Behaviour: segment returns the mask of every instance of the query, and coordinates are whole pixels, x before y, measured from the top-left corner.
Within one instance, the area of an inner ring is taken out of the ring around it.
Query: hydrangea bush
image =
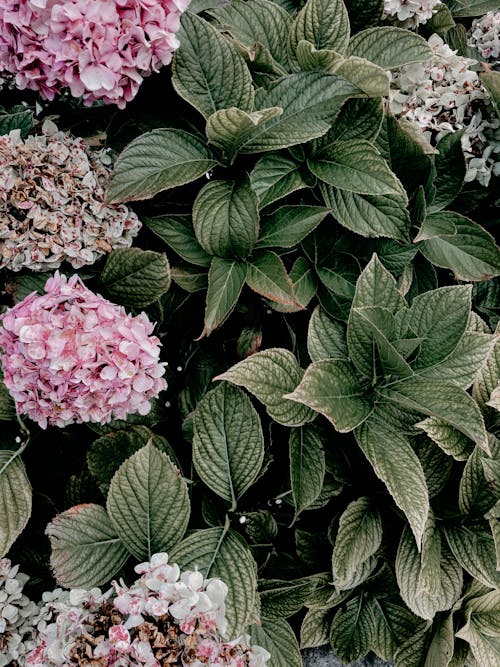
[[[328,644],[345,665],[372,652],[399,667],[497,667],[500,657],[500,422],[500,253],[494,239],[498,221],[500,73],[498,69],[498,3],[493,1],[397,2],[378,0],[228,0],[83,2],[0,1],[0,284],[0,667],[187,667],[301,667],[301,650]]]

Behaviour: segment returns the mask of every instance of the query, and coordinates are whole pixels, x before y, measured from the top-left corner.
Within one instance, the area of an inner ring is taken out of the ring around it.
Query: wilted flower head
[[[104,200],[108,171],[97,153],[92,154],[84,140],[58,131],[53,122],[45,121],[41,135],[30,136],[23,140],[18,129],[0,137],[0,266],[15,271],[25,268],[37,271],[57,269],[66,260],[75,268],[92,263],[113,249],[130,246],[141,225],[135,213],[123,205],[107,205]]]
[[[441,0],[384,0],[384,17],[394,19],[408,28],[413,28],[425,23],[430,19],[435,11],[436,6],[440,4]]]
[[[15,74],[18,88],[38,91],[44,99],[50,99],[68,87],[74,97],[82,97],[87,105],[97,100],[116,104],[121,108],[136,95],[143,78],[171,61],[173,51],[179,46],[176,34],[179,28],[181,14],[189,4],[189,0],[73,0],[0,0],[0,67]]]
[[[495,12],[489,12],[482,17],[475,19],[468,34],[468,44],[477,50],[485,61],[496,62],[500,57],[500,11]]]
[[[404,117],[416,126],[434,144],[447,134],[464,129],[461,141],[467,168],[465,181],[477,180],[484,185],[488,185],[492,173],[500,174],[500,122],[491,105],[491,100],[477,73],[469,68],[475,61],[458,55],[437,35],[432,35],[428,40],[434,54],[432,61],[406,65],[393,73],[390,94],[390,109],[397,116]]]
[[[169,565],[167,554],[161,553],[153,556],[150,562],[136,566],[136,572],[142,576],[129,588],[122,582],[113,584],[113,589],[104,594],[97,588],[90,591],[72,590],[66,603],[49,601],[45,605],[47,620],[38,624],[36,646],[26,661],[26,667],[69,667],[75,665],[91,665],[95,667],[135,667],[139,666],[158,667],[166,663],[194,667],[265,667],[270,655],[264,648],[249,645],[247,636],[229,642],[221,637],[226,627],[225,610],[226,585],[219,579],[205,579],[200,572],[181,572],[177,564]]]
[[[160,344],[158,338],[152,335],[153,325],[144,313],[134,317],[126,313],[123,308],[88,290],[76,274],[69,279],[57,273],[46,282],[44,295],[31,294],[0,317],[0,360],[2,364],[5,384],[15,401],[19,413],[25,414],[45,429],[48,425],[63,426],[73,423],[91,422],[106,423],[113,418],[124,419],[131,413],[147,414],[151,408],[150,400],[167,387],[163,377],[165,364],[159,362]]]
[[[33,628],[39,613],[38,606],[23,593],[23,589],[28,579],[27,575],[19,572],[19,566],[12,566],[10,559],[4,558],[0,560],[0,667],[5,667],[16,663],[24,665],[24,660],[33,647],[32,636]]]

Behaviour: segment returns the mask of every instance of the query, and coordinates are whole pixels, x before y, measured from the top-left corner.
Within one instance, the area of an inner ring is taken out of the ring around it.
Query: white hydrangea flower
[[[46,271],[58,269],[64,260],[76,269],[94,262],[114,249],[130,246],[141,225],[136,215],[124,205],[108,205],[105,201],[105,189],[109,172],[103,161],[107,156],[90,151],[84,140],[59,131],[53,122],[45,121],[41,134],[22,138],[18,129],[0,137],[0,214],[2,221],[0,232],[0,267],[16,271],[25,268],[36,271]]]
[[[500,121],[493,111],[489,94],[482,84],[478,74],[469,67],[477,61],[457,55],[438,35],[432,35],[428,41],[434,55],[432,61],[407,65],[393,72],[392,76],[389,102],[391,111],[397,116],[405,118],[416,126],[432,144],[436,144],[444,135],[464,129],[461,141],[467,169],[465,181],[476,181],[487,187],[492,174],[500,175]]]
[[[384,0],[384,18],[396,20],[404,27],[409,28],[415,28],[419,25],[424,24],[430,19],[435,11],[436,6],[440,4],[441,0]]]
[[[500,55],[500,11],[494,12],[492,11],[479,18],[475,18],[468,33],[468,44],[479,52],[482,58],[487,61],[494,62],[498,62]]]

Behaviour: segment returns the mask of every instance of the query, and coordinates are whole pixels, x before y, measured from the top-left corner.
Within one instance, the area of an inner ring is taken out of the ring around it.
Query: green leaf
[[[470,515],[483,515],[491,509],[494,504],[495,499],[487,483],[483,466],[483,453],[481,449],[476,447],[463,469],[462,476],[460,480],[458,502],[460,512],[465,516]],[[486,459],[487,463],[496,463],[496,461],[491,459]]]
[[[326,470],[325,455],[321,439],[313,426],[308,425],[295,429],[290,432],[289,444],[290,474],[292,494],[295,509],[295,518],[317,500],[322,491]]]
[[[380,514],[372,505],[368,497],[362,497],[350,503],[340,517],[338,532],[335,540],[332,558],[332,564],[333,582],[338,590],[343,590],[351,588],[352,577],[361,564],[374,555],[380,546],[382,539],[382,523]]]
[[[115,474],[111,482],[107,499],[107,510],[114,527],[129,551],[139,560],[149,560],[154,553],[167,551],[181,539],[186,530],[190,514],[190,502],[186,483],[175,466],[168,457],[151,444],[148,444],[125,461]]]
[[[389,80],[386,71],[363,57],[351,56],[337,63],[331,68],[332,72],[342,76],[360,89],[367,95],[374,98],[385,97],[389,95]]]
[[[187,264],[180,263],[171,268],[171,275],[172,281],[182,289],[190,293],[208,289],[208,273],[206,268],[198,267]]]
[[[227,383],[222,383],[210,392],[198,403],[194,415],[193,463],[198,474],[202,480],[212,491],[235,507],[238,500],[255,480],[262,466],[264,455],[264,440],[259,416],[247,395],[239,389]]]
[[[231,107],[217,111],[208,118],[206,128],[206,133],[209,143],[222,151],[226,156],[228,161],[232,162],[242,146],[252,134],[256,127],[264,124],[269,120],[284,113],[281,107],[276,107],[248,113],[235,107]]]
[[[380,390],[380,395],[404,408],[420,412],[429,416],[442,419],[471,439],[488,453],[488,441],[483,418],[477,404],[466,391],[457,386],[443,381],[426,379],[415,376],[396,382]]]
[[[17,538],[24,529],[31,515],[32,505],[32,490],[26,472],[25,467],[17,452],[8,450],[0,450],[0,557],[5,556]]]
[[[448,525],[443,529],[448,543],[456,559],[465,570],[488,588],[500,588],[500,573],[496,571],[496,555],[494,542],[490,533],[480,527],[477,529],[463,525]]]
[[[459,17],[457,18],[480,16],[490,11],[498,10],[498,0],[448,0],[447,4],[454,17]]]
[[[317,49],[328,49],[343,53],[349,44],[350,28],[348,13],[342,0],[308,0],[297,16],[290,30],[288,37],[288,45],[291,58],[293,58],[300,40],[309,41]]]
[[[500,112],[500,72],[493,70],[488,71],[480,72],[480,77],[481,81],[486,89],[490,95],[491,101],[496,110],[498,116]]]
[[[374,639],[372,646],[373,650],[385,660],[390,660],[404,639],[415,630],[415,617],[404,607],[387,601],[383,598],[379,599],[373,599],[372,605],[375,627]]]
[[[458,461],[466,461],[472,452],[474,447],[473,443],[469,438],[459,431],[448,424],[445,420],[433,417],[429,417],[414,425],[418,428],[422,429],[432,441],[436,443],[447,455],[451,456]]]
[[[0,420],[9,421],[16,419],[16,408],[15,403],[3,381],[3,376],[0,370]]]
[[[417,549],[413,536],[408,528],[404,530],[399,545],[395,563],[397,579],[400,593],[403,600],[413,613],[422,618],[432,620],[437,612],[450,609],[460,596],[463,584],[462,568],[457,562],[446,543],[442,543],[440,535],[432,519],[428,521],[421,554]]]
[[[342,107],[329,132],[325,135],[313,141],[310,154],[312,157],[323,154],[328,154],[329,146],[340,141],[358,140],[362,139],[371,142],[375,140],[380,130],[383,118],[383,106],[381,100],[372,98],[364,99],[350,98]]]
[[[8,112],[0,106],[0,135],[7,135],[13,130],[20,129],[22,138],[30,131],[33,126],[33,111],[20,106],[18,106]]]
[[[259,232],[259,218],[257,197],[250,184],[250,179],[246,175],[237,181],[212,181],[203,187],[196,198],[193,207],[193,224],[196,237],[200,245],[208,254],[228,258],[244,258],[250,254],[257,240]]]
[[[331,144],[327,156],[308,159],[307,164],[312,173],[324,182],[337,188],[360,194],[371,195],[393,195],[404,197],[402,186],[376,148],[368,142],[363,140],[351,140]]]
[[[466,641],[470,644],[474,656],[481,667],[497,667],[500,660],[500,629],[499,625],[500,609],[500,591],[492,591],[486,594],[468,601],[465,610],[466,624],[456,633],[457,637]]]
[[[256,127],[250,138],[241,146],[240,153],[255,153],[273,150],[307,142],[326,133],[343,104],[349,97],[360,95],[360,90],[343,78],[337,75],[318,72],[300,72],[282,78],[268,90],[260,89],[257,94],[255,103],[257,108],[262,109],[281,106],[283,114],[270,120],[264,126]]]
[[[391,69],[415,62],[430,60],[432,56],[432,52],[425,39],[416,34],[404,29],[385,26],[369,28],[359,33],[352,38],[347,49],[347,55],[353,55],[365,58],[385,69]]]
[[[429,498],[427,486],[422,466],[412,447],[408,438],[403,431],[397,429],[388,423],[385,410],[378,408],[362,426],[356,430],[355,435],[358,444],[374,469],[375,474],[383,481],[398,507],[404,512],[409,522],[419,549],[421,544],[429,511]]]
[[[492,236],[479,225],[466,217],[451,211],[442,211],[428,215],[414,241],[419,242],[419,250],[433,265],[453,270],[456,280],[483,281],[500,275],[500,252]]]
[[[314,419],[314,413],[308,408],[283,397],[294,389],[301,380],[303,372],[293,354],[286,349],[272,348],[251,355],[214,379],[227,381],[245,388],[264,404],[269,415],[278,423],[288,426],[300,426]]]
[[[116,162],[108,184],[107,199],[109,203],[116,203],[148,199],[162,191],[192,182],[202,176],[219,163],[204,143],[194,136],[184,131],[173,129],[157,129],[139,136],[126,147],[119,156]]]
[[[170,288],[170,267],[165,254],[151,251],[145,251],[138,248],[125,248],[114,251],[109,255],[100,277],[100,283],[106,295],[111,300],[127,307],[142,308],[152,303],[158,299]]]
[[[472,390],[473,397],[483,410],[488,403],[493,393],[500,383],[500,336],[489,354],[486,362],[476,378]],[[496,335],[500,334],[500,324],[495,333]]]
[[[176,459],[171,447],[163,437],[153,432],[145,426],[130,426],[125,430],[114,431],[95,440],[87,451],[87,461],[88,467],[103,494],[107,495],[110,483],[117,469],[131,456],[142,448],[150,441],[160,451],[166,453],[175,463]]]
[[[50,561],[57,583],[68,588],[90,588],[108,583],[119,571],[129,556],[127,549],[118,536],[104,508],[94,504],[82,504],[74,507],[56,516],[47,527],[46,532],[50,540],[52,552]]]
[[[434,366],[443,361],[455,350],[467,327],[471,305],[471,291],[470,286],[461,285],[441,288],[426,292],[414,298],[411,307],[407,322],[409,328],[417,338],[422,339],[418,356],[412,365],[415,371]]]
[[[197,530],[191,533],[181,542],[174,547],[169,554],[171,562],[177,562],[182,570],[200,570],[206,578],[219,577],[226,583],[229,589],[226,601],[228,626],[226,633],[229,639],[233,639],[240,635],[247,625],[255,605],[257,581],[256,576],[256,564],[248,547],[242,538],[235,532],[223,527],[216,527],[203,530]]]
[[[368,416],[372,409],[371,401],[366,397],[366,387],[361,384],[359,378],[350,362],[338,359],[326,359],[321,361],[313,362],[307,369],[300,383],[293,392],[286,394],[287,398],[307,406],[325,416],[340,433],[349,432],[361,424]]]
[[[259,581],[259,595],[261,603],[261,614],[267,619],[277,620],[287,618],[301,611],[307,599],[316,587],[316,582],[311,578],[306,578],[295,580],[279,580],[273,579]]]
[[[214,257],[209,270],[203,335],[209,335],[223,323],[231,313],[237,302],[246,279],[247,271],[247,265],[241,262]]]
[[[195,237],[190,215],[176,214],[167,214],[143,219],[144,224],[167,244],[183,259],[187,262],[203,267],[209,267],[211,258],[200,246]]]
[[[373,375],[374,365],[373,334],[367,329],[365,321],[356,310],[367,307],[382,307],[394,314],[406,305],[403,297],[397,288],[396,282],[391,273],[386,270],[376,255],[374,255],[361,274],[357,282],[356,289],[349,316],[347,332],[347,340],[350,356],[354,364],[362,374],[371,379]]]
[[[372,606],[365,596],[359,594],[341,607],[334,616],[330,631],[330,643],[337,656],[345,663],[364,657],[370,649],[375,636],[376,629]]]
[[[334,72],[336,63],[340,61],[344,60],[343,56],[335,50],[321,49],[316,49],[312,43],[306,40],[300,40],[297,45],[295,52],[295,57],[299,70],[306,71],[322,70],[330,73]]]
[[[290,625],[286,620],[282,619],[269,620],[264,618],[261,625],[253,625],[249,627],[248,631],[250,635],[252,644],[261,646],[267,650],[271,656],[268,662],[266,663],[267,667],[302,667],[302,658],[297,640],[293,631]]]
[[[329,642],[329,630],[331,622],[332,613],[331,609],[315,608],[310,608],[306,613],[303,619],[300,631],[300,645],[301,649],[320,647]]]
[[[284,67],[288,66],[288,59],[286,45],[286,40],[282,37],[288,34],[292,21],[289,13],[275,3],[268,0],[253,0],[249,2],[242,0],[233,0],[230,4],[219,8],[210,14],[217,19],[223,29],[228,32],[239,42],[249,49],[255,48],[256,42],[265,47],[274,61]]]
[[[301,242],[310,232],[314,230],[330,211],[328,208],[318,206],[300,205],[285,205],[268,215],[262,217],[260,235],[256,248],[268,248],[272,247],[291,248]]]
[[[313,362],[331,358],[342,359],[347,359],[348,355],[345,328],[338,322],[332,319],[318,306],[313,312],[309,322],[307,340],[307,344],[309,355]]]
[[[256,164],[250,175],[252,187],[256,193],[259,200],[260,209],[279,199],[299,189],[307,187],[306,183],[303,179],[300,173],[300,166],[295,162],[289,158],[278,153],[270,153],[262,157]]]
[[[462,132],[455,132],[444,136],[437,144],[437,148],[439,152],[435,157],[436,176],[434,182],[436,193],[429,209],[431,213],[446,208],[455,198],[460,193],[466,172],[464,155],[461,143]]]
[[[234,107],[250,112],[253,108],[254,92],[250,73],[243,59],[232,44],[227,40],[208,22],[186,11],[181,18],[180,47],[175,54],[172,66],[172,83],[177,93],[207,118],[219,110]]]
[[[249,287],[257,293],[271,300],[284,305],[294,306],[301,308],[300,304],[295,297],[291,280],[280,257],[276,253],[269,251],[261,251],[256,253],[249,263],[247,272],[246,281]]]

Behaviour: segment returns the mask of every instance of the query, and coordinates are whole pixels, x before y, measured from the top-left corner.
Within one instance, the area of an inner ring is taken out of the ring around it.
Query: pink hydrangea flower
[[[38,91],[43,98],[49,100],[68,87],[73,96],[83,98],[86,105],[98,100],[116,104],[121,108],[135,96],[144,77],[168,64],[179,44],[176,34],[179,28],[181,13],[188,8],[189,0],[73,0],[0,0],[0,68],[15,74],[18,88]]]
[[[153,325],[144,313],[134,317],[126,313],[123,307],[114,304],[89,290],[75,274],[69,279],[57,272],[46,284],[44,295],[31,294],[0,317],[0,360],[3,368],[4,382],[15,401],[20,414],[25,414],[45,429],[49,424],[61,427],[74,423],[90,422],[107,423],[113,418],[124,419],[131,413],[147,414],[151,408],[150,400],[167,387],[164,378],[165,364],[159,362],[160,343],[157,337],[152,335]]]

